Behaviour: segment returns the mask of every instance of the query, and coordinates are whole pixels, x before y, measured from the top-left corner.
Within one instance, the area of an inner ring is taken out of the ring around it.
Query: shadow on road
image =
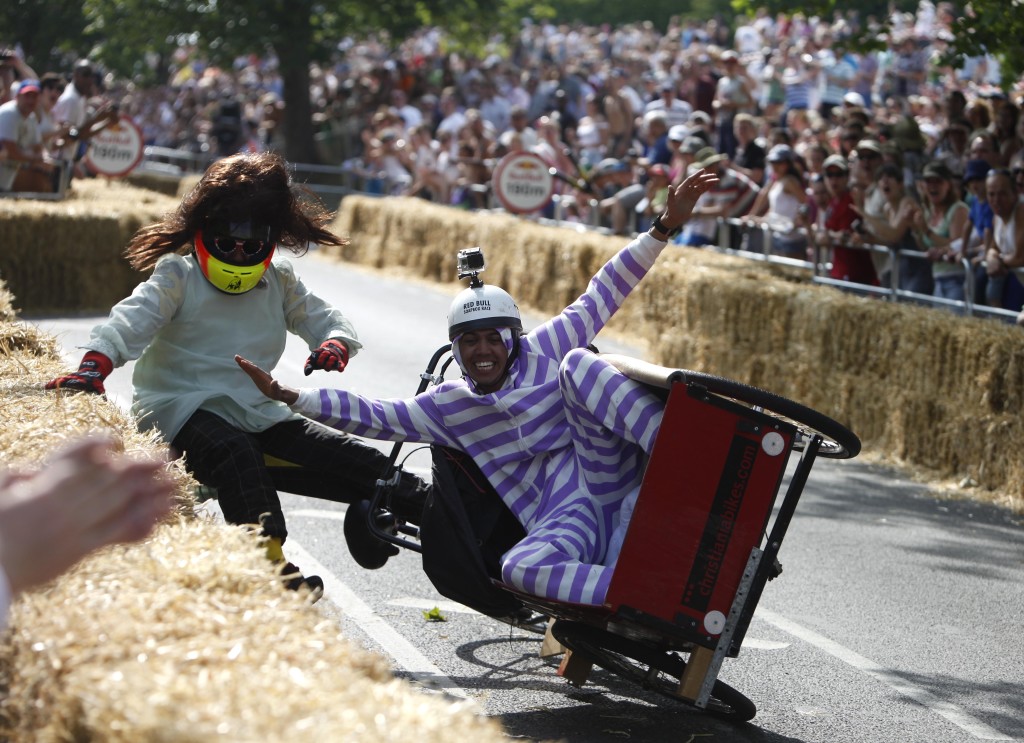
[[[483,669],[484,673],[450,678],[463,688],[478,691],[495,688],[549,692],[566,699],[566,706],[551,704],[498,715],[509,736],[530,740],[596,743],[628,740],[681,743],[725,740],[738,743],[799,743],[799,739],[782,736],[762,730],[753,722],[736,724],[712,717],[688,705],[645,690],[597,667],[584,687],[574,687],[556,675],[559,657],[544,659],[537,657],[542,639],[517,637],[481,640],[462,644],[455,651],[461,660]]]

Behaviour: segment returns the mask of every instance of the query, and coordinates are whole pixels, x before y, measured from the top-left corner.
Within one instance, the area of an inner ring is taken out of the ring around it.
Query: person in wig
[[[124,253],[134,269],[153,272],[93,330],[78,370],[50,381],[46,388],[104,393],[104,379],[116,368],[135,359],[132,411],[142,429],[157,429],[200,483],[216,489],[220,506],[228,523],[256,525],[267,539],[268,557],[282,565],[288,588],[307,586],[319,597],[323,585],[319,576],[305,576],[282,555],[288,532],[277,490],[348,503],[369,499],[387,457],[353,437],[312,422],[254,389],[232,358],[240,352],[271,369],[282,359],[288,332],[302,337],[311,351],[303,369],[308,376],[315,368],[342,372],[361,346],[353,326],[340,311],[309,291],[280,252],[302,255],[311,243],[342,246],[346,241],[326,229],[331,215],[312,194],[294,185],[286,163],[277,153],[238,154],[214,162],[173,214],[136,232]],[[424,482],[407,474],[399,489],[414,504],[423,502]],[[364,544],[348,544],[360,565],[366,549],[379,549],[367,530]]]

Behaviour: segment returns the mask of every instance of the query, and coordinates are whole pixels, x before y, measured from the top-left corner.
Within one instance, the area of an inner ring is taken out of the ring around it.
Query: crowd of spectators
[[[996,60],[988,56],[968,59],[957,68],[942,66],[941,55],[951,39],[952,5],[921,0],[916,13],[894,13],[888,20],[884,50],[857,52],[849,41],[876,24],[849,10],[830,19],[761,12],[734,22],[672,20],[664,30],[645,22],[612,28],[523,22],[516,38],[492,40],[489,53],[478,58],[445,51],[443,32],[426,28],[394,47],[375,39],[344,39],[334,63],[311,68],[311,94],[320,160],[343,166],[367,192],[410,195],[463,208],[487,208],[493,166],[509,152],[534,151],[556,172],[559,216],[623,234],[646,228],[667,188],[695,168],[715,169],[721,183],[704,197],[678,241],[687,245],[727,244],[750,246],[809,261],[825,255],[833,278],[962,300],[969,290],[977,300],[1020,311],[1024,295],[1015,270],[1024,269],[1024,245],[1015,209],[994,207],[1005,189],[1014,205],[1024,188],[1024,117],[1020,116],[1021,83],[1004,87]],[[141,127],[148,144],[210,156],[282,146],[283,85],[274,57],[240,57],[230,69],[206,65],[193,49],[180,48],[169,84],[144,89],[107,80],[107,100],[116,99]],[[863,245],[892,246],[898,253],[865,251]]]

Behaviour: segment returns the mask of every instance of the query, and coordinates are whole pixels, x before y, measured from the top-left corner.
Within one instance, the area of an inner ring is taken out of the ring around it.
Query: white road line
[[[766,640],[761,640],[756,638],[744,637],[742,644],[743,650],[764,650],[771,651],[783,649],[790,647],[790,643]]]
[[[939,698],[930,692],[903,679],[894,671],[884,668],[873,661],[781,615],[766,609],[757,608],[755,616],[837,658],[841,661],[871,676],[944,718],[978,740],[1015,740],[1010,736],[1002,733],[968,714],[958,707]]]
[[[346,512],[346,509],[339,510],[317,509],[292,509],[287,511],[287,516],[290,517],[296,516],[303,517],[321,518],[323,519],[344,521]]]
[[[461,699],[470,699],[470,695],[433,664],[349,588],[291,537],[288,541],[289,556],[309,574],[317,574],[323,579],[325,586],[325,596],[335,604],[368,635],[376,641],[415,680],[427,687],[441,690],[447,695]]]

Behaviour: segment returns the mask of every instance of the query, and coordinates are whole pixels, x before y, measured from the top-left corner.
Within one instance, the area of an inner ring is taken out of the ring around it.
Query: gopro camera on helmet
[[[479,274],[486,268],[482,248],[474,247],[457,251],[458,279],[470,278],[470,286],[458,294],[449,309],[448,317],[449,339],[453,340],[461,333],[484,328],[511,328],[516,335],[522,332],[522,324],[519,310],[511,296],[500,287],[484,284],[479,278]]]
[[[461,250],[457,252],[458,280],[469,277],[471,280],[470,286],[477,286],[482,285],[477,276],[485,270],[485,259],[481,247],[474,247]]]

